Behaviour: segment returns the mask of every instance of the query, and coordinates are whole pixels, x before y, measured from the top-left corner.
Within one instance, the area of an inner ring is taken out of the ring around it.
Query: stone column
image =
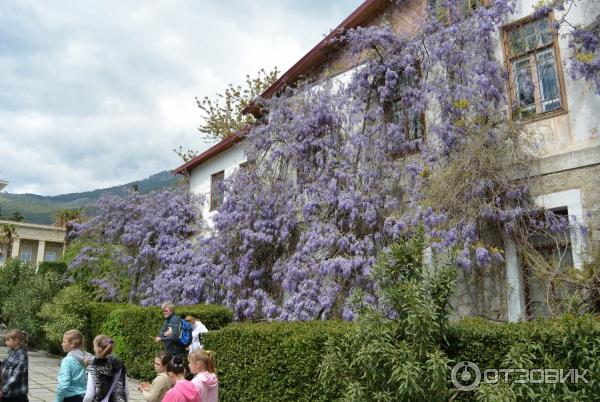
[[[37,255],[36,264],[37,265],[44,261],[45,249],[45,241],[43,240],[39,240],[38,245]]]
[[[20,242],[20,238],[13,238],[12,248],[11,257],[14,258],[18,258],[19,256]]]
[[[521,320],[525,317],[525,311],[524,292],[523,279],[521,273],[521,266],[518,257],[515,242],[511,239],[507,239],[505,242],[505,264],[507,283],[507,287],[508,321],[513,322]]]

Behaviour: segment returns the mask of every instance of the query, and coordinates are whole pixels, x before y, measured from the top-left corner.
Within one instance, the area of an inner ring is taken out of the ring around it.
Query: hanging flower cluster
[[[191,238],[197,230],[197,222],[201,222],[198,215],[197,200],[183,188],[175,188],[146,194],[131,192],[123,197],[108,195],[104,196],[98,201],[94,218],[84,224],[74,224],[70,236],[86,244],[72,260],[69,267],[73,277],[79,278],[82,271],[86,271],[86,275],[91,278],[91,284],[104,290],[103,298],[110,300],[116,297],[121,278],[128,278],[129,301],[161,300],[163,294],[154,294],[150,293],[155,283],[170,279],[171,273],[190,263],[194,255]],[[181,294],[181,283],[174,283]],[[108,260],[108,264],[102,263]],[[170,295],[164,295],[167,299]]]
[[[152,305],[168,299],[180,303],[222,303],[233,308],[237,319],[311,320],[338,317],[353,319],[353,303],[372,304],[377,302],[370,275],[378,253],[398,238],[422,226],[434,252],[449,253],[461,268],[484,267],[503,259],[500,249],[485,242],[480,234],[492,228],[505,236],[528,242],[525,228],[533,226],[548,231],[562,231],[568,224],[567,219],[540,213],[531,201],[528,145],[523,128],[504,117],[507,76],[495,55],[498,28],[515,8],[512,0],[496,0],[466,13],[461,0],[446,0],[439,12],[414,23],[421,28],[410,36],[385,26],[352,29],[338,39],[359,65],[348,83],[302,84],[274,98],[261,100],[266,116],[249,130],[244,142],[248,162],[225,182],[225,201],[214,218],[215,230],[190,243],[195,215],[188,195],[158,197],[146,205],[136,194],[123,201],[112,199],[100,205],[100,216],[77,233],[86,237],[90,232],[107,241],[123,245],[134,282],[131,293]]]
[[[198,264],[189,268],[188,279],[204,284],[195,301],[218,302],[232,306],[238,319],[272,318],[304,320],[333,317],[353,318],[351,299],[364,303],[375,303],[369,274],[378,253],[400,235],[423,225],[436,250],[459,250],[456,261],[467,268],[474,264],[484,266],[503,257],[498,249],[485,246],[479,239],[480,221],[495,222],[508,233],[532,214],[527,184],[507,177],[509,168],[516,164],[526,165],[526,158],[512,158],[510,153],[521,144],[509,139],[518,130],[500,119],[506,80],[501,64],[494,57],[498,27],[513,8],[512,2],[498,0],[489,7],[480,7],[465,17],[459,0],[447,2],[447,15],[428,18],[418,34],[406,37],[385,26],[349,30],[341,39],[360,64],[348,84],[306,84],[263,102],[262,107],[269,112],[264,123],[253,127],[244,141],[248,163],[228,180],[225,202],[215,217],[215,232],[200,241]],[[507,156],[490,167],[477,157],[477,151],[491,150],[485,154],[505,152]],[[464,167],[471,173],[461,177],[460,164],[469,153],[473,155],[471,162],[489,167],[478,172],[478,165]],[[435,196],[436,182],[445,181],[454,187],[449,195]],[[443,177],[448,168],[455,168],[453,177]],[[429,120],[424,138],[423,115]]]

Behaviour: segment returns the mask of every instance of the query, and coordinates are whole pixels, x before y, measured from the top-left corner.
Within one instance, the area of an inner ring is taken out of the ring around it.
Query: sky
[[[183,163],[173,148],[204,150],[211,145],[197,132],[202,118],[194,98],[211,97],[224,90],[229,83],[242,84],[246,74],[254,75],[261,68],[269,70],[276,66],[283,72],[288,69],[361,4],[362,0],[242,0],[64,1],[1,0],[0,5],[0,178],[8,180],[7,192],[52,195],[103,188],[141,179],[164,170],[171,170]]]

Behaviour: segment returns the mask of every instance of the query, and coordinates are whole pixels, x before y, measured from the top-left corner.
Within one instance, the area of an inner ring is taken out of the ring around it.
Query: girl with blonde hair
[[[200,402],[218,402],[218,380],[215,373],[214,352],[209,350],[197,349],[189,354],[189,364],[191,373],[194,374],[194,378],[191,380],[198,390],[200,394]]]

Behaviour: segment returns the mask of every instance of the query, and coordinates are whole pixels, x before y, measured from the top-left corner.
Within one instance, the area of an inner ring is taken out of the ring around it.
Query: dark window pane
[[[532,50],[536,48],[537,40],[536,36],[535,23],[529,23],[522,26],[522,32],[526,51]]]
[[[509,49],[511,57],[523,53],[524,49],[523,44],[521,37],[521,30],[517,28],[510,31],[508,41],[509,39]]]
[[[528,113],[532,111],[535,112],[534,86],[531,77],[531,73],[529,59],[526,57],[513,62],[513,69],[514,85],[516,97],[513,107],[521,113]]]
[[[548,26],[548,19],[544,18],[537,21],[536,22],[537,47],[542,47],[551,44],[553,40],[553,35]]]
[[[224,190],[223,186],[224,178],[224,172],[219,172],[211,176],[211,188],[210,209],[211,211],[219,208],[223,204],[224,196]]]
[[[542,104],[542,108],[544,112],[555,110],[560,108],[560,96],[553,49],[549,48],[536,53],[537,63],[537,72],[539,80],[540,93]]]

